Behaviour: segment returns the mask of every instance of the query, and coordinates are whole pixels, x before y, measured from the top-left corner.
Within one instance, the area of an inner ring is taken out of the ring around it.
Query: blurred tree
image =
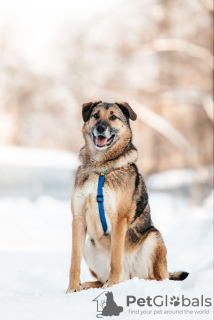
[[[212,16],[213,6],[211,0],[153,0],[135,1],[115,1],[110,10],[102,15],[95,16],[83,23],[69,21],[56,43],[56,48],[63,69],[57,74],[35,74],[11,46],[10,40],[1,38],[0,47],[0,105],[1,123],[7,124],[4,128],[5,135],[0,142],[21,145],[48,148],[60,148],[78,152],[83,142],[80,128],[82,124],[81,107],[83,102],[97,99],[112,102],[121,100],[129,102],[138,113],[140,119],[132,124],[134,135],[134,141],[139,151],[139,166],[145,175],[173,168],[207,166],[212,163],[212,150],[210,143],[213,127],[212,75],[213,71],[213,21]]]

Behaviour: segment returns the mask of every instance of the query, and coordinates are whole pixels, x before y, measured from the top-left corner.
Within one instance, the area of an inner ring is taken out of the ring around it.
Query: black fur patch
[[[147,200],[146,196],[142,193],[144,192],[142,192],[137,202],[137,204],[135,214],[135,218],[139,217],[142,213],[143,214],[144,209],[146,204],[145,203]]]
[[[93,246],[96,246],[95,243],[94,239],[91,238],[90,240]]]
[[[182,271],[180,272],[170,274],[169,280],[182,281],[186,279],[188,277],[189,273],[187,272]]]
[[[150,232],[153,231],[157,231],[157,229],[151,225],[152,226],[147,227],[143,225],[139,226],[135,226],[137,227],[135,228],[138,233],[142,235],[146,235],[145,234]]]
[[[140,240],[140,239],[137,235],[134,230],[130,228],[130,229],[127,230],[127,235],[130,243],[135,244],[139,242]]]
[[[184,280],[188,277],[189,273],[187,272],[182,272],[180,276],[180,280]]]
[[[89,175],[85,176],[82,180],[82,184],[83,184],[89,179]]]
[[[108,110],[111,106],[115,105],[112,103],[108,103],[104,102],[103,105],[106,110]]]
[[[140,177],[137,166],[133,163],[133,164],[130,165],[134,168],[134,169],[136,173],[135,185],[135,189],[137,189],[139,185],[139,175]]]

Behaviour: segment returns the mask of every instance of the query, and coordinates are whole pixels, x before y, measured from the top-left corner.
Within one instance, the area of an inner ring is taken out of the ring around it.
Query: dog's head
[[[108,292],[105,294],[107,297],[108,298],[112,298],[113,300],[113,293],[112,292]]]
[[[100,102],[91,102],[83,104],[82,111],[83,121],[84,119],[83,133],[85,140],[89,143],[95,148],[99,150],[104,150],[109,148],[120,143],[122,139],[125,142],[129,141],[131,137],[131,131],[130,127],[129,120],[136,120],[137,116],[128,103],[124,102],[120,103],[107,103],[99,101]]]

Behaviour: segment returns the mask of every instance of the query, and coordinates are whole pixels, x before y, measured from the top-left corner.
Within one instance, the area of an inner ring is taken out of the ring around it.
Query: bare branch
[[[213,12],[214,10],[214,5],[213,0],[200,0],[200,1],[209,11]]]
[[[100,304],[100,305],[102,309],[104,308],[106,304],[106,300],[102,300]]]
[[[156,131],[160,133],[178,149],[182,151],[189,152],[192,148],[191,146],[185,137],[166,120],[162,117],[151,110],[142,104],[135,100],[129,99],[129,101],[134,107],[137,112],[139,119],[144,122],[151,127]]]
[[[213,122],[214,122],[214,117],[213,102],[212,98],[210,96],[206,96],[202,101],[202,105],[209,119]]]
[[[130,48],[126,49],[127,52],[134,53],[141,53],[145,55],[153,54],[157,52],[174,51],[179,51],[191,56],[192,57],[201,59],[211,68],[213,68],[213,57],[212,53],[208,50],[200,46],[195,45],[188,41],[180,39],[157,39],[150,43],[139,46],[141,47],[134,48]]]

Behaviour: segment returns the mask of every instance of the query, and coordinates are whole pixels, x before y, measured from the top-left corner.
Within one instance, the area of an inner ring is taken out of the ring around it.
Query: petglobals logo
[[[124,296],[123,301],[124,301],[123,306],[118,305],[117,300],[117,296],[115,301],[112,291],[104,291],[91,301],[96,302],[97,318],[102,318],[106,316],[120,316],[122,312],[123,312],[132,316],[153,315],[168,315],[177,314],[181,315],[184,314],[201,315],[205,320],[204,316],[210,314],[210,308],[212,305],[212,299],[202,295],[198,297],[188,297],[184,295],[179,296],[175,295],[157,295],[153,297],[149,296],[142,297],[138,297],[131,295]]]
[[[175,307],[179,306],[182,307],[190,307],[188,306],[195,307],[209,307],[212,305],[211,300],[211,298],[206,298],[202,295],[198,298],[187,298],[183,294],[181,298],[177,296],[173,296],[169,297],[166,295],[164,296],[158,295],[154,297],[147,296],[146,298],[138,298],[138,299],[134,296],[127,296],[127,298],[126,303],[127,307],[136,305],[140,307],[148,306],[150,307],[154,306],[159,307],[167,307],[171,305]]]
[[[94,299],[92,300],[97,302],[97,312],[98,312],[97,316],[98,318],[102,318],[104,316],[119,316],[120,313],[123,312],[123,308],[122,306],[118,306],[114,299],[113,294],[112,292],[108,292],[104,291],[98,296]]]

